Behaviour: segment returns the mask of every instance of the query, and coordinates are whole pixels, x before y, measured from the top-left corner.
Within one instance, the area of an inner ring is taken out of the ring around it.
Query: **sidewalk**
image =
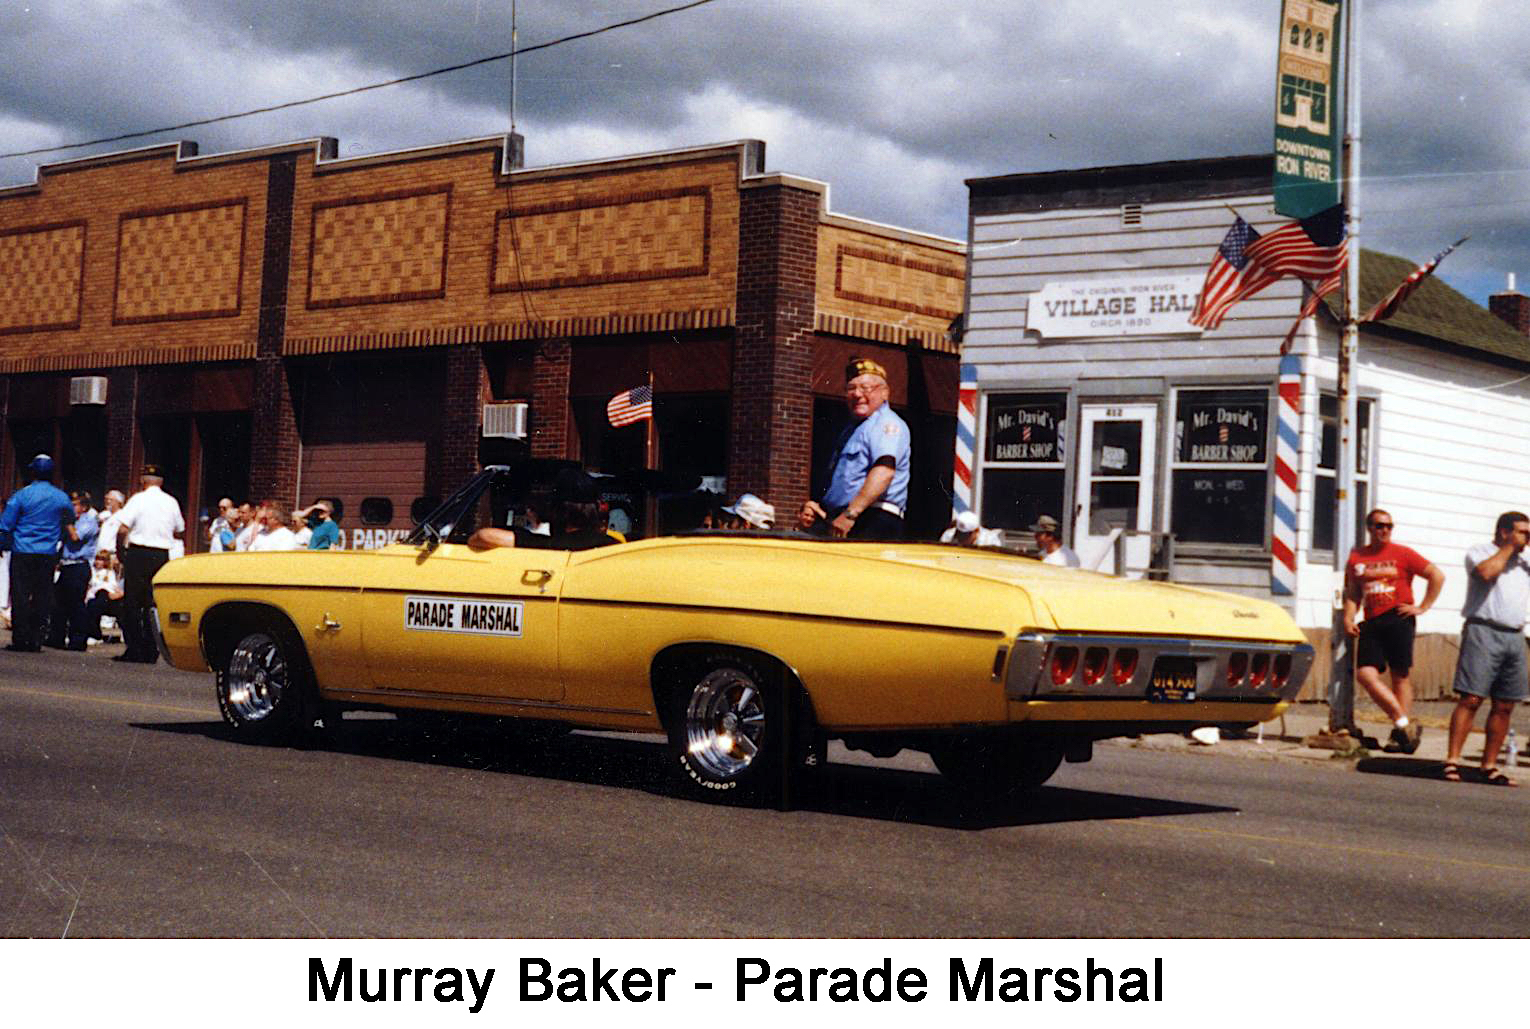
[[[1379,710],[1356,703],[1356,723],[1362,734],[1361,750],[1344,756],[1333,750],[1307,745],[1317,733],[1327,728],[1329,711],[1326,703],[1294,704],[1284,715],[1251,730],[1242,738],[1224,738],[1212,745],[1201,744],[1184,735],[1162,734],[1112,742],[1150,750],[1180,750],[1242,758],[1302,761],[1346,769],[1354,768],[1360,762],[1385,762],[1393,774],[1435,777],[1446,755],[1448,722],[1454,701],[1431,701],[1415,703],[1415,718],[1424,729],[1419,751],[1412,755],[1384,753],[1383,749],[1392,725]],[[1530,704],[1517,706],[1512,722],[1520,742],[1519,773],[1508,773],[1530,786],[1530,739]],[[1473,730],[1463,750],[1463,778],[1471,779],[1471,770],[1480,765],[1484,738],[1482,728],[1486,715],[1486,705],[1478,711]]]

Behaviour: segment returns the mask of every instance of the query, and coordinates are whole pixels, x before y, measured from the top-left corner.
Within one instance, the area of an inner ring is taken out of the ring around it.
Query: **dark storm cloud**
[[[1269,151],[1278,0],[1163,0],[1017,4],[1010,0],[909,0],[879,4],[838,0],[720,0],[705,7],[523,57],[518,74],[518,119],[533,165],[759,136],[767,141],[770,167],[829,181],[835,209],[956,237],[965,235],[966,177]],[[509,0],[437,0],[433,3],[218,0],[161,0],[157,3],[11,2],[0,5],[0,152],[149,127],[366,84],[509,50]],[[1421,260],[1467,231],[1474,240],[1449,262],[1443,277],[1482,298],[1512,269],[1530,282],[1530,153],[1520,113],[1530,107],[1529,29],[1516,0],[1364,0],[1365,244]],[[326,134],[340,137],[342,153],[371,152],[502,132],[508,125],[509,67],[501,63],[420,83],[188,132],[208,152]],[[521,1],[519,37],[523,47],[658,10],[673,0]],[[0,161],[0,182],[29,181],[38,162],[79,156]]]

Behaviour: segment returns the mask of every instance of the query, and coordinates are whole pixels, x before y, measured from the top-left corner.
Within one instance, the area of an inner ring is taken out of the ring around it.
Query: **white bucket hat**
[[[757,528],[769,529],[773,528],[775,517],[773,505],[765,502],[752,493],[744,493],[733,506],[723,506],[722,511],[740,518]]]

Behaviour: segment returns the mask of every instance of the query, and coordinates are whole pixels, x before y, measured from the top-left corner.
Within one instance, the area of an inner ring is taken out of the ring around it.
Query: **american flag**
[[[607,406],[608,420],[613,427],[619,427],[652,418],[652,388],[646,385],[624,391],[613,397]]]
[[[1251,262],[1247,255],[1247,248],[1261,237],[1239,215],[1219,246],[1206,275],[1196,307],[1189,320],[1191,324],[1210,329],[1216,329],[1232,307],[1278,280],[1279,275],[1270,273]]]
[[[1417,268],[1369,312],[1360,319],[1361,322],[1378,322],[1393,316],[1404,302],[1434,270],[1445,257],[1470,237],[1463,237],[1436,255],[1432,260]]]
[[[1344,264],[1347,254],[1343,205],[1336,205],[1302,220],[1291,222],[1264,234],[1246,247],[1246,257],[1265,271],[1278,277],[1287,275],[1309,280],[1324,280]]]
[[[1344,273],[1347,263],[1347,256],[1331,274],[1311,289],[1311,294],[1304,304],[1296,320],[1286,335],[1279,351],[1282,356],[1289,352],[1296,333],[1303,320],[1314,315],[1324,297],[1342,286]]]

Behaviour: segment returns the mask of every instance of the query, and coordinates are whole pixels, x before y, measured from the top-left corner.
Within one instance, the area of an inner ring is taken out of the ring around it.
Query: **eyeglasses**
[[[1368,524],[1368,528],[1375,531],[1389,531],[1394,528],[1394,524],[1389,522],[1387,523],[1382,523],[1372,522]]]

